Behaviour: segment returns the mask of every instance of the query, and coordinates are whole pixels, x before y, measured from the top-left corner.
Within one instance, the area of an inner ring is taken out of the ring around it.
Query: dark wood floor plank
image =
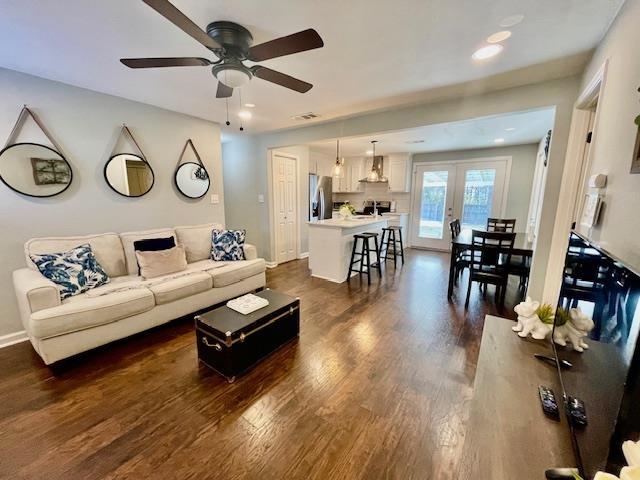
[[[310,277],[306,261],[295,261],[267,271],[268,287],[301,297],[301,334],[299,340],[285,346],[232,384],[197,363],[192,321],[178,321],[78,356],[54,371],[42,364],[27,342],[0,350],[0,429],[0,478],[126,479],[130,478],[313,479],[454,479],[465,435],[484,315],[496,312],[491,293],[483,300],[475,287],[468,312],[463,307],[466,284],[462,280],[450,304],[446,297],[449,255],[410,249],[405,266],[385,269],[382,281],[374,280],[370,285],[356,277],[347,284],[335,284]],[[512,305],[517,301],[516,288],[511,289],[503,315],[513,319]]]

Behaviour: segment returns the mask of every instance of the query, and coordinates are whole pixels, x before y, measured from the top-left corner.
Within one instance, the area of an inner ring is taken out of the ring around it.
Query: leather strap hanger
[[[46,137],[60,154],[64,156],[62,149],[38,118],[25,104],[23,107],[16,122],[7,139],[4,145],[5,148],[12,144],[15,138],[29,115],[30,116]]]
[[[203,163],[200,156],[193,143],[191,139],[189,138],[186,142],[180,155],[179,158],[176,168],[181,164],[185,153],[188,146],[190,146],[195,155],[196,158],[199,164],[206,170],[206,168]]]
[[[135,139],[132,133],[128,127],[123,123],[120,133],[118,137],[119,138],[128,136],[139,152],[141,157],[142,157],[145,162],[149,163],[146,156],[145,155],[138,143]],[[116,140],[116,145],[117,143],[117,138]]]

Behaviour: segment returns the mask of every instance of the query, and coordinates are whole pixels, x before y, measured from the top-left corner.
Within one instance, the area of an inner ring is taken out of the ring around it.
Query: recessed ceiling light
[[[508,30],[504,30],[495,33],[491,35],[486,39],[488,43],[494,44],[497,43],[501,42],[511,37],[512,33]]]
[[[516,128],[514,127],[508,127],[510,128],[506,128],[505,131],[509,131],[508,132],[516,130]]]
[[[254,108],[256,105],[252,103],[245,103],[245,107],[250,108]]]
[[[494,143],[499,144],[506,142],[504,138],[496,138],[495,140],[494,138]]]
[[[244,110],[241,110],[238,114],[239,117],[243,119],[247,120],[252,118],[252,113],[248,111]]]
[[[365,153],[368,155],[372,155],[373,154],[373,150],[367,150]]]
[[[472,58],[479,61],[487,59],[493,57],[498,54],[503,50],[503,46],[499,44],[493,44],[481,48],[477,50],[473,53]]]
[[[520,23],[524,20],[525,17],[524,14],[516,14],[504,18],[500,21],[499,25],[504,28],[506,28],[511,27]]]

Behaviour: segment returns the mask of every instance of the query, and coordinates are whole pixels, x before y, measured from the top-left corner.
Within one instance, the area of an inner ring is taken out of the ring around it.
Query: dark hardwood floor
[[[382,282],[373,281],[371,286],[357,278],[343,285],[310,278],[306,260],[291,262],[268,271],[268,287],[301,297],[301,338],[275,353],[233,384],[197,363],[192,321],[179,321],[76,357],[55,374],[40,361],[27,342],[0,350],[0,478],[86,479],[115,478],[240,479],[455,479],[464,438],[484,315],[495,312],[492,289],[484,302],[475,286],[468,312],[464,310],[465,281],[455,293],[452,305],[446,301],[449,255],[410,249],[405,267],[385,270]],[[503,316],[514,318],[512,307],[516,299],[516,281],[509,292]]]

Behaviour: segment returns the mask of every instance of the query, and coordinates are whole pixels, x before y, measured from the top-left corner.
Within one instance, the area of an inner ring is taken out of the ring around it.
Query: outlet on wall
[[[264,203],[264,196],[263,194],[259,194],[258,197],[258,202],[260,203]]]

